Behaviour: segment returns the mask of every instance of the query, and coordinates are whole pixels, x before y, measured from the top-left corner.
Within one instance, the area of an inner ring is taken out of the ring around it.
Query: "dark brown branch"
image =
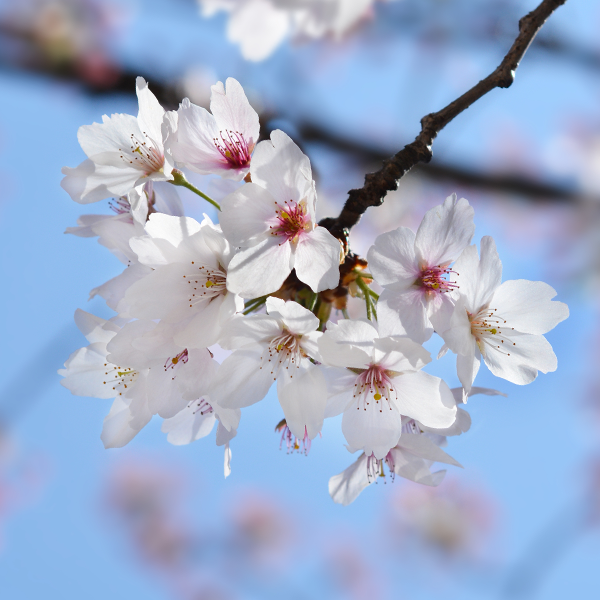
[[[363,188],[351,190],[343,209],[337,219],[326,219],[321,223],[342,240],[347,237],[347,231],[357,224],[368,207],[381,205],[387,193],[397,189],[399,180],[418,163],[431,161],[432,155],[431,147],[439,132],[457,116],[486,94],[497,87],[508,88],[513,84],[516,69],[536,34],[551,14],[567,0],[543,0],[538,7],[520,20],[518,36],[499,66],[488,76],[460,97],[438,112],[426,115],[421,121],[421,132],[412,143],[406,146],[391,158],[385,161],[382,168],[375,173],[367,174]]]

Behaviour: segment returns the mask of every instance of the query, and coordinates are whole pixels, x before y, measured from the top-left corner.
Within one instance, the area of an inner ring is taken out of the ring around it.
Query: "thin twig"
[[[362,215],[369,207],[381,205],[387,193],[397,189],[399,180],[418,163],[431,161],[432,155],[431,149],[433,142],[441,130],[456,117],[493,89],[510,87],[514,81],[515,73],[521,60],[537,33],[551,14],[567,0],[543,0],[538,7],[519,21],[519,34],[501,63],[489,76],[482,80],[457,99],[438,112],[429,114],[421,119],[421,132],[412,143],[406,146],[391,158],[385,161],[383,167],[375,173],[367,174],[363,188],[351,190],[343,209],[337,219],[325,219],[321,224],[342,240],[351,228],[358,223]]]

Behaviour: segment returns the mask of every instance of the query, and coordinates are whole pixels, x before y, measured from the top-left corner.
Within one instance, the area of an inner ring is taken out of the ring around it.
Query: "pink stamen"
[[[306,426],[304,436],[302,440],[298,440],[292,433],[284,419],[276,426],[276,431],[282,431],[282,434],[280,444],[280,451],[285,440],[287,448],[287,454],[298,452],[308,456],[310,450],[312,441],[308,436]]]
[[[446,293],[459,288],[459,286],[447,279],[446,276],[452,273],[457,274],[456,272],[446,267],[440,266],[435,266],[433,267],[424,268],[418,281],[421,287],[428,293]]]
[[[167,359],[164,366],[166,372],[169,369],[173,369],[179,364],[187,364],[189,358],[187,349],[185,349],[176,356],[172,358]]]
[[[251,145],[240,132],[234,132],[230,130],[225,130],[225,136],[223,131],[220,131],[220,138],[214,138],[213,140],[216,147],[225,160],[234,168],[241,168],[249,165],[251,158],[251,154],[254,145]]]
[[[270,226],[271,234],[285,239],[282,243],[289,242],[297,242],[302,233],[311,229],[311,220],[307,212],[305,203],[299,203],[292,200],[285,203],[285,207],[281,208],[276,201],[276,224]]]
[[[364,411],[370,404],[370,400],[374,400],[379,408],[379,412],[383,411],[384,404],[383,400],[387,400],[387,407],[392,411],[391,400],[391,393],[395,392],[390,375],[381,365],[376,364],[372,364],[365,370],[359,373],[355,383],[355,387],[354,398],[362,399]],[[360,409],[360,400],[357,405],[357,409]]]
[[[367,459],[367,473],[369,482],[375,481],[377,484],[377,478],[383,478],[385,483],[387,483],[384,465],[388,468],[390,477],[393,483],[395,479],[395,462],[391,450],[387,454],[384,459],[377,459],[372,453]]]

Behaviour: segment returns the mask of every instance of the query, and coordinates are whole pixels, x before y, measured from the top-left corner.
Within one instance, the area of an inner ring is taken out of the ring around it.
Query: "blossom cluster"
[[[432,487],[440,483],[446,471],[431,471],[435,462],[461,466],[443,450],[448,438],[469,430],[470,416],[461,406],[473,394],[498,395],[497,391],[473,386],[482,358],[493,374],[516,384],[528,384],[542,373],[556,370],[556,355],[543,335],[568,316],[566,304],[552,300],[557,293],[544,282],[502,281],[502,266],[492,237],[482,237],[479,253],[471,242],[475,232],[472,206],[453,195],[426,213],[416,233],[404,226],[378,236],[363,260],[315,220],[317,196],[309,159],[285,133],[276,129],[267,140],[259,141],[259,118],[235,79],[213,85],[210,112],[184,99],[177,111],[164,111],[142,77],[137,80],[139,115],[116,114],[79,130],[79,141],[88,158],[75,169],[64,167],[63,188],[80,204],[112,198],[113,215],[85,215],[67,232],[86,237],[95,237],[127,266],[122,273],[91,292],[104,298],[117,315],[107,321],[78,309],[74,319],[90,344],[74,352],[64,365],[62,384],[76,395],[114,399],[100,436],[106,447],[123,447],[157,414],[163,419],[162,429],[172,444],[186,444],[208,435],[217,423],[216,443],[225,447],[225,475],[230,474],[230,443],[239,428],[242,409],[264,399],[274,383],[284,417],[277,427],[289,448],[309,450],[311,441],[321,433],[324,419],[342,415],[342,431],[350,452],[362,452],[356,462],[329,482],[333,500],[346,505],[386,471]],[[432,358],[423,345],[435,332],[445,341],[440,356],[449,351],[457,355],[457,375],[463,387],[451,390],[443,380],[423,371]],[[187,187],[219,208],[219,223],[185,217],[175,186]],[[183,170],[229,178],[236,188],[218,203],[188,182]],[[349,294],[363,300],[367,318],[349,318],[346,308]],[[225,360],[215,361],[215,348]]]
[[[227,34],[229,40],[240,45],[241,53],[246,60],[260,61],[270,56],[281,43],[289,36],[295,39],[317,39],[328,35],[338,39],[371,14],[375,0],[198,0],[203,16],[208,17],[223,11],[229,14]]]

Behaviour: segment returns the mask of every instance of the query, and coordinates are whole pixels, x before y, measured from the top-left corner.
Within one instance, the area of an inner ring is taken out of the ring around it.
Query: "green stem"
[[[309,301],[307,305],[307,309],[312,312],[313,312],[317,302],[318,297],[318,293],[313,293],[313,294]]]
[[[363,293],[366,305],[367,317],[369,320],[373,320],[373,313],[374,309],[372,305],[372,301],[371,294],[373,293],[367,285],[359,275],[356,280],[357,284]]]
[[[265,304],[267,297],[262,297],[248,301],[245,305],[244,310],[242,314],[247,315],[252,312],[256,310],[261,306]]]
[[[215,201],[201,191],[188,181],[185,176],[180,170],[175,169],[172,172],[173,180],[169,182],[174,185],[181,186],[186,188],[193,192],[207,201],[215,207],[220,211],[221,209],[220,205]]]

